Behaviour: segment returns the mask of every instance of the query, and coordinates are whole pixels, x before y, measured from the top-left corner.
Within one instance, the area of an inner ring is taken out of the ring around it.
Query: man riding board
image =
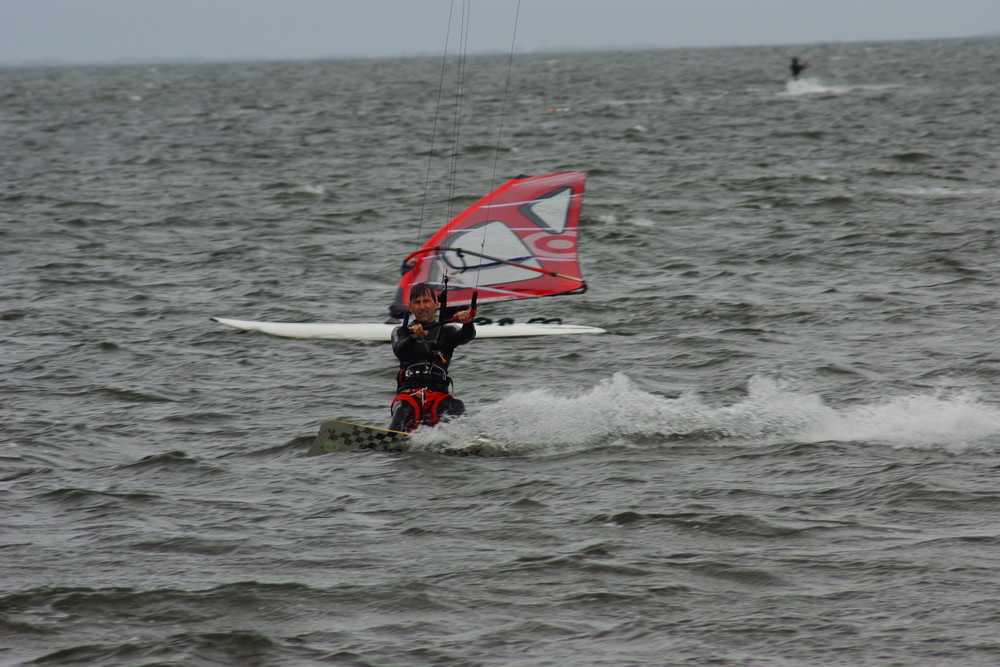
[[[392,420],[389,429],[409,432],[422,423],[433,425],[443,418],[458,416],[464,412],[464,403],[450,394],[451,380],[448,375],[448,368],[455,348],[475,339],[474,309],[461,310],[453,318],[462,325],[439,323],[437,313],[441,304],[432,286],[427,283],[417,283],[410,288],[408,307],[416,321],[409,325],[405,323],[393,330],[391,338],[393,350],[400,363],[400,369],[397,375],[397,393],[391,405]]]

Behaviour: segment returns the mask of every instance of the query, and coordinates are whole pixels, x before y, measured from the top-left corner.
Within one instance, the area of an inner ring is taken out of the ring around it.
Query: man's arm
[[[471,308],[455,313],[454,320],[463,324],[460,333],[460,338],[456,344],[460,345],[468,342],[474,339],[476,335],[474,320],[476,313],[476,308]]]
[[[409,349],[413,346],[414,340],[408,327],[400,326],[394,329],[391,335],[391,342],[394,353],[400,360],[409,355]]]
[[[472,340],[476,337],[476,331],[475,324],[470,321],[458,327],[453,324],[445,325],[445,329],[442,333],[446,335],[449,343],[452,347],[464,344]]]

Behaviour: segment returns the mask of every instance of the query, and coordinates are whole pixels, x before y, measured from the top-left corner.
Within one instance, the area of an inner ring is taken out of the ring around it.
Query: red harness
[[[439,407],[442,401],[453,394],[446,393],[424,388],[418,389],[404,389],[395,396],[390,407],[390,414],[398,401],[403,401],[409,404],[413,409],[414,418],[412,429],[423,423],[434,427],[439,421]]]

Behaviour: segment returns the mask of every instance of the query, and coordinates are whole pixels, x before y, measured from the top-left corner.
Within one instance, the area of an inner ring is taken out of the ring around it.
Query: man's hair
[[[422,283],[417,283],[411,286],[409,293],[409,301],[412,301],[417,298],[426,294],[430,296],[436,302],[438,299],[437,295],[432,286],[426,282],[420,282]]]

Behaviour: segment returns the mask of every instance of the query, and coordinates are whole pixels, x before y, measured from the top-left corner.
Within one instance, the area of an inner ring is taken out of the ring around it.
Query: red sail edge
[[[576,171],[517,178],[507,182],[469,207],[436,232],[421,248],[405,259],[393,314],[398,316],[401,307],[405,308],[410,287],[415,283],[427,282],[441,290],[447,277],[449,307],[471,304],[473,292],[478,291],[478,303],[486,303],[581,292],[586,290],[577,255],[577,237],[584,190],[585,172]]]

